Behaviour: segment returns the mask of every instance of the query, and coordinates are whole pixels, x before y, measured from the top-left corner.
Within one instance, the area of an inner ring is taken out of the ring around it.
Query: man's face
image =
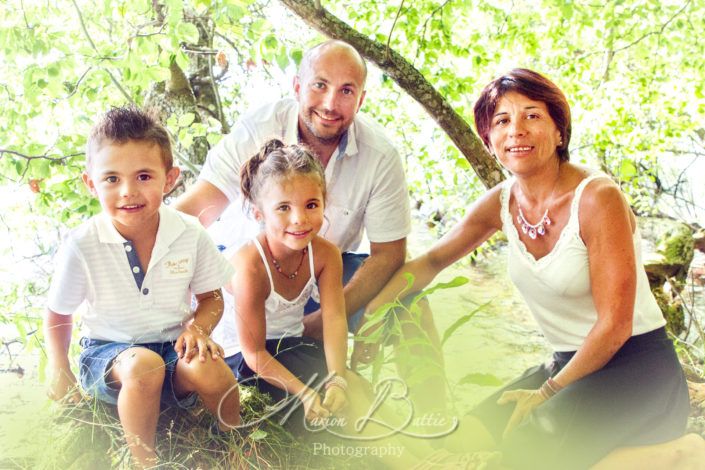
[[[328,145],[337,144],[341,136],[350,126],[364,99],[364,70],[356,56],[348,49],[334,46],[325,48],[315,53],[310,59],[308,66],[304,66],[294,81],[294,88],[299,105],[299,126],[304,142],[311,144],[310,139],[316,139],[320,143]]]

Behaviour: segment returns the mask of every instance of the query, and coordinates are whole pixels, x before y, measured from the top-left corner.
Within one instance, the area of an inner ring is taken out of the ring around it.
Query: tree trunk
[[[486,187],[492,187],[504,179],[501,168],[492,156],[486,150],[483,143],[474,133],[469,125],[450,105],[440,94],[406,59],[390,48],[363,35],[320,6],[320,1],[304,0],[279,0],[288,8],[312,27],[331,38],[341,40],[356,48],[363,57],[376,65],[394,80],[403,89],[421,105],[446,133],[469,162]]]

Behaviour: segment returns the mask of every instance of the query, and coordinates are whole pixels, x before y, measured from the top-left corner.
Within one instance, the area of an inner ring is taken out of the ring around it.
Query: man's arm
[[[406,237],[395,241],[380,243],[370,242],[370,255],[345,286],[344,291],[346,310],[348,318],[360,309],[365,307],[370,300],[374,298],[398,269],[404,264],[406,256]]]
[[[204,180],[198,180],[179,197],[178,197],[173,206],[177,210],[191,215],[197,217],[204,227],[210,226],[223,212],[230,203],[226,195],[214,185]]]
[[[346,314],[348,318],[359,310],[365,307],[369,301],[373,299],[391,277],[404,263],[406,254],[406,237],[395,241],[380,243],[370,242],[370,255],[364,262],[344,287]],[[321,309],[304,316],[304,336],[323,339],[323,329]]]

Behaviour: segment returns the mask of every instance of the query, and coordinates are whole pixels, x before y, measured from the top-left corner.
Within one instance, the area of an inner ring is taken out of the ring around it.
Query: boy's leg
[[[214,360],[210,355],[206,355],[206,360],[202,363],[196,355],[188,364],[183,360],[177,360],[173,378],[174,393],[179,397],[184,396],[191,392],[196,392],[202,399],[206,408],[218,418],[218,426],[221,431],[226,431],[240,424],[240,406],[238,385],[233,373],[223,359],[219,358]]]
[[[110,386],[119,389],[117,404],[120,419],[132,456],[140,466],[145,467],[154,466],[157,462],[155,450],[155,437],[160,403],[161,391],[165,374],[165,364],[160,355],[144,347],[131,347],[118,355],[113,362],[107,379]]]

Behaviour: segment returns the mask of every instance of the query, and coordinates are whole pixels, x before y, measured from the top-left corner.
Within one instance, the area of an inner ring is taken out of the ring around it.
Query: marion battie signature
[[[413,404],[408,396],[409,388],[403,380],[397,377],[388,377],[375,384],[373,399],[365,412],[350,422],[348,418],[341,416],[332,416],[325,418],[316,418],[310,421],[304,420],[304,428],[311,432],[326,432],[339,437],[353,440],[370,441],[384,438],[399,434],[414,438],[439,438],[448,435],[457,429],[459,422],[457,417],[448,418],[439,413],[431,413],[415,416]],[[268,409],[255,420],[242,423],[232,428],[247,428],[274,417],[278,418],[279,424],[285,424],[302,404],[299,394],[288,396]],[[315,376],[306,383],[307,387],[320,393],[328,377],[314,387]],[[257,378],[243,379],[239,384],[244,385]]]

